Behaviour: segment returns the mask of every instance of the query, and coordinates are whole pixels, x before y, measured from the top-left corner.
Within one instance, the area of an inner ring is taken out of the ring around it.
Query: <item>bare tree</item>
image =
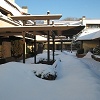
[[[68,17],[62,20],[66,21],[78,21],[82,18],[70,17]]]

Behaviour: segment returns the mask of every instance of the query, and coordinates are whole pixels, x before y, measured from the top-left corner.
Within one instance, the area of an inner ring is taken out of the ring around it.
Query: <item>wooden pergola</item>
[[[23,26],[12,26],[8,27],[10,26],[4,27],[0,27],[0,36],[11,36],[18,35],[22,35],[23,39],[23,63],[25,63],[25,36],[28,35],[26,36],[31,36],[31,38],[34,38],[34,48],[35,46],[34,51],[36,54],[36,35],[42,34],[43,36],[44,32],[47,36],[48,48],[48,55],[47,53],[48,61],[48,65],[50,60],[49,46],[50,36],[49,38],[50,34],[52,37],[52,31],[57,31],[59,35],[62,35],[61,31],[66,31],[66,35],[67,33],[67,31],[75,28],[79,29],[80,32],[84,27],[85,26],[74,25],[70,26],[72,25],[50,25],[50,20],[59,19],[63,16],[60,14],[51,15],[53,14],[48,14],[46,15],[28,15],[16,16],[12,16],[10,17],[14,20],[21,20],[23,22]],[[29,26],[25,26],[26,22],[27,21],[29,20],[33,20],[31,21],[36,20],[47,20],[47,25],[42,25],[38,26],[38,25]],[[35,54],[35,58],[34,62],[36,63],[36,56]],[[80,28],[81,26],[81,30]]]
[[[38,31],[49,31],[51,33],[48,35],[48,32],[47,32],[48,38],[49,36],[50,35],[52,35],[51,30],[54,31],[52,30],[56,31],[54,30],[61,30],[59,31],[64,30],[68,30],[72,28],[78,27],[78,26],[62,26],[64,25],[58,26],[53,26],[49,25],[51,26],[48,25],[46,26],[21,26],[7,27],[0,27],[0,36],[7,36],[11,35],[9,36],[13,35],[11,36],[16,35],[22,35],[23,37],[23,63],[25,63],[25,34],[28,32],[32,35],[34,36],[39,33],[36,32]],[[84,29],[84,26],[80,26],[79,27],[83,27]],[[36,39],[35,37],[34,40]]]
[[[12,19],[17,20],[23,20],[21,21],[25,20],[23,21],[27,20],[25,21],[30,20],[51,20],[60,19],[62,16],[62,14],[48,14],[46,15],[29,15],[15,16],[11,16]]]
[[[33,21],[34,20],[34,25],[36,25],[35,20],[47,20],[47,25],[49,25],[50,24],[50,20],[59,19],[63,16],[61,14],[50,14],[50,12],[47,12],[47,15],[22,15],[22,16],[13,16],[11,17],[13,20],[21,20],[23,22],[23,26],[25,26],[26,22],[29,20],[32,20]],[[50,56],[49,56],[50,55],[50,52],[49,52],[49,40],[50,40],[49,34],[50,35],[50,31],[49,30],[47,31],[47,41],[48,41],[48,65],[50,61]],[[36,30],[34,35],[34,52],[36,53]],[[35,59],[34,62],[36,63],[36,54],[34,58]],[[43,30],[41,30],[42,28],[38,29],[38,31],[43,31]],[[25,46],[23,45],[23,49]],[[25,60],[22,61],[25,62]],[[36,27],[35,27],[36,28]],[[39,28],[39,27],[38,27]],[[43,28],[44,28],[44,27]],[[46,28],[47,28],[47,27]],[[43,34],[43,33],[42,34]],[[24,51],[23,51],[24,52]]]

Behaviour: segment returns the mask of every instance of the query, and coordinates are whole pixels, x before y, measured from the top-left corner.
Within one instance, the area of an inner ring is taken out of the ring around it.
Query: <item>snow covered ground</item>
[[[26,64],[24,64],[20,62],[11,62],[4,64],[0,65],[0,100],[100,100],[100,62],[95,61],[91,58],[90,57],[78,58],[76,57],[74,52],[72,53],[65,51],[64,51],[61,53],[60,51],[56,51],[55,54],[56,54],[55,58],[58,59],[60,58],[61,60],[58,65],[57,68],[57,79],[53,81],[44,80],[40,78],[38,78],[34,75],[33,70],[42,71],[48,68],[52,67],[52,65],[38,64],[33,64],[34,62],[34,58],[32,58],[26,59]],[[42,57],[47,58],[47,53],[45,52],[42,54],[37,55],[37,60],[38,60]],[[52,52],[51,54],[51,60],[52,58]]]

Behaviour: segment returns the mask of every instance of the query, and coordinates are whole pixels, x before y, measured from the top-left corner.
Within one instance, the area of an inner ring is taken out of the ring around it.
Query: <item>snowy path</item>
[[[0,100],[100,100],[100,80],[99,76],[95,76],[97,75],[89,68],[87,64],[85,64],[82,60],[78,59],[73,55],[71,53],[67,53],[67,54],[59,52],[59,55],[57,55],[58,59],[60,56],[61,61],[61,65],[60,63],[58,74],[59,74],[57,80],[53,81],[49,81],[40,79],[35,76],[32,71],[33,71],[34,67],[36,68],[36,67],[40,66],[42,67],[46,65],[44,65],[24,64],[15,62],[7,63],[9,64],[0,65]],[[30,58],[30,60],[29,63],[31,60]]]
[[[66,96],[68,99],[69,100],[99,100],[100,96],[100,78],[98,79],[99,78],[94,75],[96,74],[92,72],[88,67],[88,66],[85,65],[87,64],[82,63],[80,59],[78,59],[69,53],[68,52],[65,58],[63,54],[62,59],[63,63],[62,61],[63,74],[63,78],[65,82],[62,82],[66,84],[65,87],[66,92]]]

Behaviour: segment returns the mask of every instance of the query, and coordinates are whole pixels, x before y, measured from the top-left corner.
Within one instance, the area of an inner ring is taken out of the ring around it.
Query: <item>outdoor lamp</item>
[[[47,11],[47,15],[50,14],[50,11]]]

